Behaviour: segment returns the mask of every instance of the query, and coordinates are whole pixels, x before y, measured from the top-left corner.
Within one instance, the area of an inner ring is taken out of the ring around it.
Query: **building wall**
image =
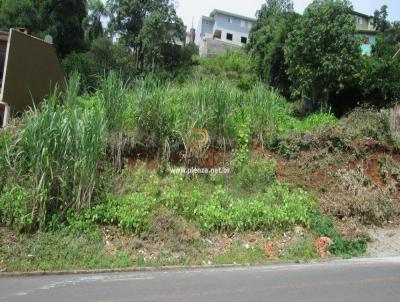
[[[216,30],[221,30],[221,39],[215,39],[223,42],[228,44],[232,44],[236,46],[235,48],[239,48],[245,44],[241,42],[243,37],[247,42],[249,38],[249,34],[254,22],[244,19],[237,17],[231,16],[227,14],[216,13],[213,18],[207,17],[202,17],[200,20],[196,36],[196,43],[199,47],[201,56],[206,56],[210,53],[206,44],[210,45],[210,42],[203,41],[206,39],[212,39]],[[228,34],[232,35],[232,40],[228,40]],[[219,47],[222,53],[225,48]],[[211,19],[215,21],[211,21]]]
[[[253,25],[253,23],[246,20],[241,19],[233,17],[227,15],[217,14],[215,17],[215,29],[219,29],[222,30],[222,38],[221,40],[239,45],[242,45],[241,38],[244,37],[248,39],[250,31]],[[227,39],[227,33],[234,35],[232,41]]]
[[[367,18],[355,15],[356,21],[356,29],[359,30],[368,30],[369,28],[369,19],[367,19]]]
[[[199,45],[200,47],[201,39],[208,38],[212,38],[213,36],[214,21],[208,20],[211,18],[206,17],[202,17],[199,22],[196,32],[195,40],[195,44]]]

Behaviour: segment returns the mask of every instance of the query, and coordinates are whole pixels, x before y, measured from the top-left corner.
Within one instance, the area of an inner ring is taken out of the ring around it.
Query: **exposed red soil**
[[[208,149],[204,158],[201,163],[202,167],[200,168],[206,168],[210,169],[223,167],[230,158],[231,157],[229,152],[225,152],[215,149],[212,148]]]
[[[209,148],[205,153],[203,157],[196,160],[195,165],[199,168],[206,168],[211,169],[224,167],[231,157],[230,151],[225,152],[221,150],[214,148]],[[126,160],[127,164],[130,169],[135,169],[139,161],[144,162],[149,170],[156,170],[158,166],[157,163],[157,153],[153,150],[149,150],[147,153],[144,149],[139,151],[131,152],[131,155],[127,156]],[[177,165],[181,165],[185,163],[184,152],[177,153],[179,154],[174,154],[170,160],[172,164]]]
[[[353,148],[368,154],[361,159],[357,160],[344,153],[337,162],[311,168],[307,166],[320,160],[330,156],[330,152],[324,154],[324,150],[303,152],[298,159],[291,160],[284,158],[257,144],[253,144],[252,148],[255,153],[274,159],[277,163],[276,172],[278,179],[297,185],[302,186],[313,191],[325,192],[331,186],[335,183],[334,174],[340,169],[349,169],[354,170],[361,166],[376,186],[383,188],[386,184],[379,170],[378,159],[383,156],[387,156],[400,163],[400,154],[395,151],[392,146],[375,141],[366,139],[353,142]],[[210,169],[224,167],[231,158],[231,151],[225,151],[215,148],[209,148],[203,157],[196,161],[195,165],[200,168],[206,168]],[[149,170],[155,170],[158,168],[157,163],[157,152],[154,148],[149,150],[136,150],[128,157],[126,161],[129,168],[133,169],[137,166],[138,160],[144,162]],[[171,161],[173,165],[181,165],[185,163],[183,151],[172,156]],[[400,193],[400,183],[397,187]]]

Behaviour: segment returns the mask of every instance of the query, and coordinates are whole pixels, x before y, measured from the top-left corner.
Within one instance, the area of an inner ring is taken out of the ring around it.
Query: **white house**
[[[251,29],[255,23],[256,19],[216,9],[212,11],[209,17],[205,16],[201,17],[196,34],[195,42],[199,47],[201,56],[213,56],[228,49],[238,49],[247,43],[249,39],[249,34]]]

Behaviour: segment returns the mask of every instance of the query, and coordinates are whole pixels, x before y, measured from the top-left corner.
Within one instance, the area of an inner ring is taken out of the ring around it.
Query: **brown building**
[[[54,48],[52,44],[27,34],[25,30],[21,29],[10,29],[10,32],[0,32],[0,127],[4,127],[7,123],[9,116],[18,114],[22,112],[28,107],[41,101],[52,93],[57,85],[62,90],[65,85],[64,74]]]

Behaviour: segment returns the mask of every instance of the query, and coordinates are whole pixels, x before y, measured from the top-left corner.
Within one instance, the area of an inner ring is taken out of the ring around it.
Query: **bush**
[[[124,82],[133,76],[138,74],[131,51],[126,47],[118,43],[114,43],[110,38],[104,37],[100,37],[92,42],[89,52],[79,53],[73,52],[66,57],[63,61],[63,66],[67,76],[77,72],[81,75],[83,87],[85,89],[93,90],[99,87],[99,80],[111,71],[116,71]]]
[[[341,122],[345,128],[346,133],[353,139],[368,138],[387,143],[392,144],[394,143],[394,139],[392,135],[392,132],[389,115],[386,111],[377,111],[373,109],[365,107],[360,107],[362,108],[357,108],[347,115]]]
[[[122,196],[119,198],[113,198],[111,195],[107,201],[96,206],[90,211],[93,221],[102,224],[117,225],[123,232],[132,232],[139,235],[145,232],[148,232],[152,230],[154,226],[154,209],[157,204],[156,198],[140,193],[133,193],[133,194]]]
[[[240,187],[246,191],[250,191],[261,192],[268,189],[268,188],[276,179],[276,161],[267,159],[263,156],[257,155],[253,155],[252,157],[247,159],[248,160],[237,168],[233,176],[233,182],[235,187]]]
[[[366,252],[367,248],[367,237],[360,237],[353,240],[349,240],[345,239],[339,234],[334,225],[333,221],[329,218],[324,216],[320,213],[315,213],[312,220],[311,227],[319,237],[328,237],[332,239],[333,243],[329,248],[333,255],[344,256],[357,256],[361,255]]]
[[[17,185],[11,186],[12,185],[5,187],[3,192],[0,196],[0,221],[1,221],[8,226],[16,227],[15,228],[20,231],[30,231],[34,229],[36,221],[35,220],[35,208],[32,207],[31,197],[31,193],[21,186]]]
[[[281,185],[276,185],[271,187],[264,193],[252,199],[237,199],[229,196],[223,189],[219,189],[210,197],[209,201],[200,206],[198,210],[199,219],[199,223],[202,230],[207,232],[220,231],[236,231],[279,230],[287,230],[297,225],[301,225],[308,227],[311,219],[310,212],[314,208],[314,203],[311,197],[301,190],[291,191],[288,187]]]
[[[357,171],[340,169],[334,175],[337,181],[332,194],[326,194],[321,200],[321,208],[324,213],[339,219],[348,218],[355,218],[360,221],[363,225],[380,225],[392,220],[400,214],[400,208],[397,204],[396,199],[387,194],[384,190],[374,185],[371,180],[362,167],[357,167]],[[392,191],[396,191],[396,186],[394,186]]]
[[[244,91],[250,90],[251,86],[258,80],[253,71],[251,65],[251,59],[244,51],[234,51],[230,50],[220,54],[213,58],[196,57],[195,63],[199,65],[197,72],[197,76],[216,76],[225,80],[232,81],[235,85],[235,86]]]
[[[374,105],[380,107],[387,107],[400,100],[400,60],[389,57],[391,58],[381,58],[373,56],[363,58],[360,76],[360,86],[362,90],[363,100],[365,103]]]

